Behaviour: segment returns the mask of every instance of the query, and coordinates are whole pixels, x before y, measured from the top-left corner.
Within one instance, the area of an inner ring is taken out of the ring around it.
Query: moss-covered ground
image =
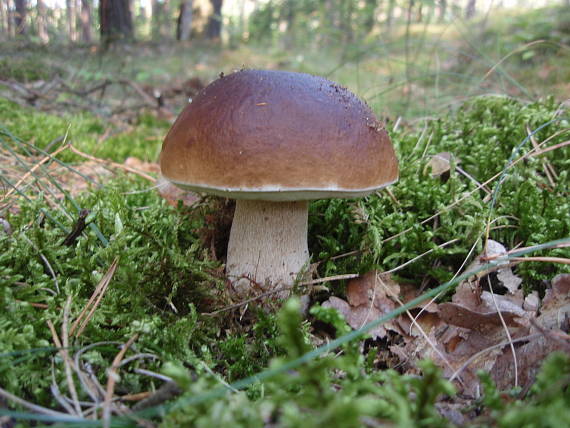
[[[155,162],[169,122],[144,111],[128,126],[116,126],[92,112],[42,112],[0,97],[0,186],[5,196],[18,180],[13,171],[29,171],[49,185],[27,187],[0,205],[0,388],[25,400],[66,414],[73,403],[66,367],[80,364],[84,372],[105,388],[113,360],[126,341],[133,340],[114,392],[128,403],[138,394],[151,394],[160,389],[166,376],[176,381],[182,393],[162,406],[150,406],[140,416],[166,427],[361,426],[451,426],[454,422],[437,411],[442,395],[451,401],[455,391],[430,361],[420,364],[421,377],[400,373],[386,361],[379,365],[377,355],[386,351],[386,342],[364,347],[354,340],[285,371],[280,369],[324,343],[351,331],[340,315],[319,305],[331,295],[344,297],[344,281],[331,281],[312,291],[309,315],[302,317],[295,297],[276,312],[267,312],[254,303],[234,307],[223,276],[223,248],[227,233],[214,218],[229,208],[226,202],[209,197],[190,207],[169,205],[144,178],[116,170],[92,182],[84,192],[49,193],[62,177],[49,169],[52,160],[32,169],[43,156],[68,143],[93,156],[121,163],[129,156]],[[286,56],[274,47],[266,53],[254,46],[226,52],[207,46],[181,57],[167,49],[171,59],[149,68],[146,56],[132,54],[133,62],[121,70],[139,83],[154,83],[184,68],[207,81],[244,63],[237,59],[246,52],[249,66],[286,68],[329,75],[361,94],[386,121],[400,160],[400,181],[389,189],[358,200],[322,200],[311,203],[309,219],[309,247],[319,277],[393,269],[424,253],[432,251],[397,272],[397,280],[427,289],[448,281],[479,253],[487,236],[510,248],[530,246],[570,237],[570,116],[559,93],[537,98],[531,94],[543,90],[524,81],[528,68],[515,78],[508,69],[498,67],[496,84],[505,85],[500,96],[471,83],[482,78],[488,64],[478,65],[478,72],[460,71],[461,60],[450,65],[468,97],[462,99],[454,82],[435,72],[415,90],[411,80],[393,87],[381,70],[396,65],[373,53],[347,60],[345,51],[317,68],[321,57]],[[568,426],[570,358],[556,354],[546,361],[534,387],[521,399],[517,391],[501,392],[482,374],[485,389],[479,400],[470,400],[463,408],[475,426]],[[570,273],[570,264],[537,262],[519,263],[515,273],[522,278],[525,291],[544,292],[545,285],[558,273]],[[111,56],[104,67],[100,57],[81,52],[68,63],[78,67],[86,80],[108,76],[125,64],[124,55]],[[516,58],[529,66],[540,58],[556,65],[569,59],[538,50]],[[0,71],[22,81],[47,77],[30,72],[27,61],[18,72],[0,61]],[[64,243],[83,210],[88,210],[88,227],[72,243]],[[89,396],[88,381],[74,377],[79,401],[104,401],[104,391],[97,397]],[[450,153],[451,169],[432,175],[433,156],[445,152]],[[57,154],[67,170],[83,160],[69,149]],[[66,348],[74,363],[65,359],[54,339],[70,336]],[[91,302],[113,265],[112,276],[95,307]],[[569,247],[538,253],[569,260]],[[560,69],[547,76],[558,89],[565,85]],[[73,325],[85,308],[94,308],[87,323]],[[0,399],[0,406],[26,413],[29,409]],[[48,423],[64,423],[63,415],[45,415]],[[157,57],[155,47],[141,47],[141,52]],[[268,371],[275,374],[264,379],[250,377]],[[17,415],[18,427],[33,424]],[[75,414],[76,425],[89,423]],[[492,43],[491,29],[484,39]],[[390,109],[389,100],[399,99]],[[127,417],[121,423],[135,423]]]

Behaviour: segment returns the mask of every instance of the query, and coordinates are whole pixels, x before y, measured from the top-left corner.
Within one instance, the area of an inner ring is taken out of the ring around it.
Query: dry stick
[[[492,286],[491,281],[489,276],[487,276],[487,281],[493,303],[505,332],[507,337],[513,358],[514,370],[514,377],[515,375],[514,384],[514,388],[518,387],[518,361],[511,334],[505,321],[501,311],[495,298],[495,294]]]
[[[52,383],[50,387],[50,391],[56,400],[60,405],[66,409],[69,414],[74,414],[75,410],[70,405],[68,402],[68,398],[63,396],[63,395],[60,391],[56,378],[55,373],[55,367],[54,360],[52,357],[51,371]]]
[[[110,341],[106,341],[104,342],[97,342],[86,346],[77,351],[74,356],[74,362],[78,376],[83,387],[91,397],[94,403],[98,403],[104,399],[105,391],[91,371],[87,371],[86,374],[81,370],[81,366],[80,359],[83,353],[97,346],[106,345],[120,345],[120,342]]]
[[[143,172],[122,164],[117,163],[112,161],[98,158],[85,153],[79,150],[70,144],[69,147],[71,151],[78,155],[82,157],[96,162],[101,163],[133,173],[145,179],[154,183],[156,180],[155,178]]]
[[[557,176],[556,172],[553,167],[548,161],[547,159],[543,159],[542,164],[545,174],[551,186],[554,187],[556,183],[555,183],[554,179],[558,177]],[[532,144],[535,149],[538,145],[531,130],[527,123],[526,128],[527,136],[529,137]]]
[[[565,264],[570,264],[570,259],[566,258],[554,257],[514,257],[510,259],[509,258],[509,262],[516,262],[516,264],[523,262],[529,262],[533,261],[540,262],[545,262]]]
[[[55,417],[65,420],[66,419],[74,419],[68,414],[60,412],[54,411],[50,409],[37,405],[24,400],[12,394],[0,387],[0,396],[6,399],[22,406],[30,410],[38,413]]]
[[[68,365],[65,363],[67,362],[66,353],[64,355],[64,351],[68,351],[62,346],[62,344],[51,320],[47,320],[46,322],[50,331],[52,335],[52,339],[57,348],[58,348],[64,362],[66,377],[70,391],[71,392],[72,384],[74,388],[73,379],[70,380],[71,375],[68,371]],[[77,409],[74,410],[77,412]]]
[[[509,254],[520,251],[525,250],[531,250],[540,247],[540,245],[535,245],[527,247],[514,248],[508,251],[506,255],[504,254],[497,254],[490,256],[485,256],[481,257],[481,261],[492,261],[498,258],[504,257]],[[557,249],[562,248],[566,248],[570,247],[570,244],[566,243],[562,243],[557,245],[551,248]],[[530,258],[525,258],[524,257],[525,260]],[[513,258],[512,258],[508,260],[515,259]],[[557,259],[559,258],[554,258]],[[566,259],[561,259],[564,260]]]
[[[117,372],[119,368],[119,365],[125,354],[130,347],[138,337],[138,332],[126,342],[115,357],[111,366],[108,371],[108,378],[105,397],[103,405],[103,424],[104,428],[110,428],[110,423],[111,409],[112,399],[116,382],[118,378]]]
[[[339,274],[341,275],[336,275],[328,277],[312,280],[300,282],[298,285],[303,286],[308,285],[312,285],[327,282],[346,279],[351,279],[356,278],[360,276],[359,274]]]
[[[563,142],[549,147],[541,150],[538,150],[530,155],[529,157],[534,157],[539,156],[545,153],[564,147],[570,145],[570,140],[568,140]]]
[[[100,281],[92,295],[80,314],[71,327],[70,334],[73,334],[81,321],[79,329],[75,335],[76,337],[80,336],[100,303],[106,291],[118,265],[118,258],[115,258],[108,270]],[[85,314],[89,308],[89,312],[85,317]]]
[[[69,342],[69,334],[68,330],[70,306],[71,306],[71,296],[69,296],[66,302],[63,313],[62,335],[63,347],[61,353],[63,358],[67,382],[76,412],[79,416],[83,416],[81,406],[80,407],[78,396],[72,374],[72,368],[73,362],[69,356],[68,352]]]

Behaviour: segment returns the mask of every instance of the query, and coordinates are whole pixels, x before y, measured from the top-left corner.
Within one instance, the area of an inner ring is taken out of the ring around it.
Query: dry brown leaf
[[[376,271],[371,271],[357,278],[350,280],[347,287],[347,298],[348,302],[333,296],[327,301],[323,303],[323,307],[332,307],[340,311],[347,322],[353,329],[357,329],[379,317],[392,311],[396,308],[396,302],[392,296],[398,297],[400,290],[399,285],[388,276],[382,276]],[[369,331],[368,333],[373,339],[386,337],[388,330],[400,331],[393,322],[388,322]]]
[[[562,274],[555,277],[552,281],[552,288],[547,290],[540,313],[535,322],[530,329],[531,334],[538,332],[538,336],[518,347],[516,351],[517,357],[519,380],[519,385],[526,389],[534,381],[536,374],[545,358],[554,351],[564,351],[569,352],[570,346],[570,338],[567,334],[569,329],[570,311],[570,274]],[[499,388],[507,388],[512,385],[512,380],[514,376],[512,354],[504,351],[492,369],[491,374]]]
[[[463,283],[458,286],[451,303],[438,304],[438,312],[431,315],[440,317],[440,323],[434,322],[432,329],[426,329],[431,344],[422,336],[404,336],[404,344],[390,346],[390,350],[400,357],[406,368],[413,371],[417,360],[429,358],[442,368],[445,377],[454,376],[461,381],[457,386],[465,397],[476,397],[480,388],[477,371],[482,370],[489,372],[500,389],[509,388],[515,386],[515,367],[512,348],[515,348],[518,386],[529,387],[545,357],[554,350],[570,350],[570,337],[565,333],[570,327],[570,275],[560,275],[552,280],[552,289],[548,290],[544,299],[540,314],[536,313],[537,303],[531,311],[523,309],[524,300],[520,289],[513,295],[494,295],[481,289],[477,283]],[[498,310],[508,328],[510,337],[515,342],[511,346]]]
[[[439,305],[439,313],[442,320],[451,325],[471,330],[475,330],[484,332],[491,328],[502,325],[500,317],[498,312],[490,312],[484,313],[476,312],[462,306],[451,303],[443,303]],[[508,312],[502,312],[501,314],[507,325],[516,327],[520,325],[516,320],[518,315]]]

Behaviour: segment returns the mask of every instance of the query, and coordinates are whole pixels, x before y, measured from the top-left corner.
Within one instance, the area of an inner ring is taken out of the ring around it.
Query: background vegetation
[[[44,417],[49,423],[85,425],[112,412],[114,422],[182,426],[374,426],[391,423],[403,426],[489,425],[568,426],[570,364],[567,325],[555,329],[562,354],[553,354],[545,362],[535,383],[517,387],[486,374],[476,380],[484,393],[470,398],[461,384],[446,381],[440,365],[418,359],[402,360],[394,349],[410,339],[400,335],[343,341],[338,349],[318,349],[353,331],[344,318],[324,303],[332,297],[348,299],[346,277],[375,269],[394,272],[395,281],[428,291],[466,271],[466,266],[477,260],[487,236],[510,249],[538,245],[570,237],[570,160],[568,99],[570,95],[570,5],[566,2],[512,2],[400,0],[244,1],[9,1],[0,3],[0,387],[2,423],[30,426],[29,418]],[[329,280],[298,289],[298,295],[309,295],[309,304],[302,316],[297,298],[268,312],[253,302],[236,302],[228,292],[222,269],[232,203],[214,198],[201,199],[188,206],[158,194],[155,187],[156,163],[163,135],[190,97],[220,74],[244,67],[284,69],[323,75],[346,86],[363,98],[386,124],[401,162],[400,182],[386,191],[358,200],[324,200],[311,203],[309,242],[316,277]],[[538,254],[559,262],[525,261],[513,270],[522,281],[521,296],[546,297],[557,274],[570,273],[568,246],[556,245]],[[436,173],[434,158],[445,152],[451,163]],[[508,294],[490,274],[499,296]],[[450,301],[454,291],[448,290],[439,301]],[[82,218],[88,227],[73,235]],[[537,371],[520,360],[522,370]]]

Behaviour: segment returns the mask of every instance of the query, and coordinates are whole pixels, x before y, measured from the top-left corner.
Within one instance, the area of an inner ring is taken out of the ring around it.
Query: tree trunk
[[[394,14],[395,4],[395,0],[389,0],[388,6],[387,13],[386,21],[387,33],[391,33],[392,28],[393,24]]]
[[[378,0],[365,0],[365,18],[363,24],[365,34],[369,34],[373,30],[376,20],[376,12],[378,5]]]
[[[91,43],[92,41],[91,27],[92,23],[91,0],[81,0],[81,12],[80,16],[81,28],[81,38],[83,42],[87,43]]]
[[[476,0],[469,0],[467,6],[466,5],[465,17],[467,20],[471,19],[475,16],[476,10]]]
[[[165,27],[164,22],[169,20],[169,0],[152,0],[152,39],[160,39],[165,36],[164,27]],[[168,30],[166,34],[170,35],[171,33],[170,25],[168,25]]]
[[[445,20],[446,13],[447,9],[447,0],[440,0],[439,3],[439,21],[442,22]]]
[[[177,40],[182,41],[186,41],[190,39],[192,22],[192,16],[193,0],[182,0],[180,4],[179,14],[177,24],[177,31],[176,36]]]
[[[37,27],[38,35],[42,43],[47,44],[49,41],[49,35],[47,31],[46,7],[43,0],[37,0]]]
[[[9,0],[4,1],[6,2],[0,2],[0,31],[2,36],[0,39],[3,40],[10,38],[10,30],[8,18],[9,16],[8,12],[9,6]]]
[[[77,40],[76,31],[76,15],[75,4],[74,0],[66,0],[66,11],[67,25],[69,40],[73,42]]]
[[[221,34],[222,22],[222,17],[221,12],[222,10],[223,0],[209,0],[213,8],[213,11],[208,20],[207,31],[207,37],[210,39],[220,39]]]
[[[26,0],[15,0],[15,17],[14,15],[15,31],[16,35],[25,35],[27,31],[26,24],[26,20],[27,4]]]
[[[111,44],[118,41],[124,41],[133,38],[133,28],[129,0],[100,0],[99,8],[100,26],[101,41],[106,48]]]

